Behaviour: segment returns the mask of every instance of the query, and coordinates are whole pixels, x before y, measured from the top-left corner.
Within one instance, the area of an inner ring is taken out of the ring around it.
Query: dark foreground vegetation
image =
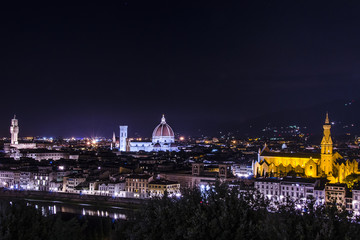
[[[346,211],[338,210],[336,206],[330,206],[314,207],[314,201],[309,200],[305,209],[301,210],[296,210],[296,203],[289,201],[285,204],[273,207],[264,199],[254,192],[248,192],[240,195],[236,188],[230,189],[226,186],[218,184],[204,195],[199,190],[187,190],[181,199],[162,198],[149,201],[142,209],[138,210],[126,221],[113,221],[109,219],[62,215],[49,216],[45,217],[37,210],[20,203],[15,203],[10,206],[3,206],[0,221],[0,239],[140,239],[270,239],[359,239],[360,233],[359,219],[353,217]]]

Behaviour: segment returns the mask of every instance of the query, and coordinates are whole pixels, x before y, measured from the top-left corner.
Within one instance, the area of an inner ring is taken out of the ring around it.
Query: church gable
[[[311,177],[316,177],[318,174],[318,166],[315,161],[311,158],[306,162],[305,167],[305,175]]]
[[[281,163],[278,167],[278,172],[281,173],[285,173],[286,171],[286,170],[285,166]]]
[[[304,173],[304,169],[299,165],[298,164],[295,168],[295,172],[298,173]]]
[[[343,159],[343,157],[337,152],[336,151],[333,155],[333,160],[335,161],[341,159]]]

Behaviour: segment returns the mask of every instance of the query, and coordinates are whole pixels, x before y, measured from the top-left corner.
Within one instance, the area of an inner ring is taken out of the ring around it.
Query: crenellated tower
[[[323,133],[323,137],[321,143],[321,158],[320,167],[323,172],[328,176],[332,174],[333,170],[333,143],[331,137],[331,133],[330,128],[331,130],[331,125],[329,121],[328,112],[326,115],[325,123],[323,126],[324,131]]]
[[[11,121],[10,131],[11,135],[11,144],[18,144],[18,135],[19,131],[18,120],[16,119],[16,115],[14,115],[14,117]]]

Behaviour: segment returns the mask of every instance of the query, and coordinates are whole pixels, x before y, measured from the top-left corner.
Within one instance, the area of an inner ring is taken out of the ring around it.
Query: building
[[[49,187],[49,191],[54,192],[58,192],[62,191],[63,187],[62,188],[63,181],[59,181],[59,180],[54,179],[50,182]]]
[[[314,191],[314,197],[316,201],[316,205],[321,205],[325,204],[325,184],[320,183],[319,185],[315,186]]]
[[[63,192],[70,192],[77,193],[78,191],[76,188],[79,184],[86,181],[86,178],[81,174],[75,174],[71,175],[63,177]]]
[[[127,133],[127,126],[120,126],[120,151],[124,151],[125,147],[125,143],[128,143],[130,151],[134,152],[143,151],[147,152],[158,151],[179,151],[179,149],[175,142],[175,137],[173,129],[167,124],[163,114],[160,124],[154,129],[152,136],[152,142],[132,141],[126,141]]]
[[[251,164],[234,164],[232,167],[233,174],[234,176],[246,178],[253,175],[253,168]]]
[[[18,143],[18,135],[19,131],[18,120],[16,119],[16,115],[14,115],[14,117],[11,121],[10,131],[11,135],[11,142],[12,146],[13,144],[17,145]]]
[[[254,183],[254,187],[264,196],[273,202],[281,202],[289,199],[298,203],[296,204],[305,204],[307,199],[314,199],[316,205],[320,205],[324,203],[324,197],[325,193],[324,188],[323,179],[306,178],[292,177],[286,177],[282,179],[270,178],[256,178]]]
[[[143,174],[134,174],[125,178],[125,190],[130,193],[132,193],[135,198],[147,198],[149,195],[148,187],[149,183],[153,180],[153,177],[149,175]]]
[[[14,172],[15,171],[9,170],[0,170],[0,179],[1,187],[8,188],[14,188],[15,181]]]
[[[29,171],[23,171],[21,172],[20,173],[20,189],[29,190],[34,188],[33,173]]]
[[[33,183],[34,181],[33,189],[39,191],[49,191],[50,189],[50,183],[53,179],[53,175],[50,172],[46,171],[38,171],[40,172],[35,172],[31,175],[33,175]]]
[[[160,173],[158,177],[168,180],[178,182],[180,183],[181,188],[191,188],[198,187],[203,188],[214,184],[218,179],[222,182],[231,182],[237,180],[232,174],[230,165],[226,164],[211,165],[207,165],[203,163],[193,163],[191,172],[177,171],[168,172]]]
[[[127,143],[128,135],[127,137],[128,130],[128,126],[120,126],[119,144],[119,151],[127,151]]]
[[[346,195],[346,191],[347,189],[346,184],[327,184],[325,187],[325,203],[327,204],[331,204],[335,202],[339,209],[346,205],[346,198],[345,200]]]
[[[18,139],[19,129],[18,118],[17,120],[15,114],[14,117],[11,121],[10,129],[11,139],[10,144],[8,143],[4,144],[4,149],[5,153],[13,153],[20,149],[35,149],[37,148],[37,144],[35,143],[19,143]]]
[[[280,180],[278,179],[267,178],[261,179],[260,178],[255,180],[254,185],[255,189],[257,189],[262,195],[266,197],[270,200],[274,201],[278,201],[280,200],[281,192]]]
[[[169,196],[180,196],[180,185],[178,182],[165,180],[166,179],[161,179],[157,180],[154,180],[149,183],[149,193],[150,197],[156,197],[154,196],[162,197],[165,193],[166,191]]]
[[[254,177],[283,177],[292,172],[292,173],[306,177],[311,177],[315,178],[320,177],[325,177],[332,183],[338,182],[342,183],[347,176],[354,173],[359,173],[357,160],[344,160],[342,156],[338,153],[333,151],[333,144],[330,131],[331,127],[328,116],[327,113],[325,123],[323,126],[323,137],[321,143],[321,154],[305,153],[284,153],[272,152],[265,146],[261,152],[259,149],[258,158],[254,165]]]
[[[45,160],[52,160],[69,159],[71,155],[67,152],[43,149],[22,149],[20,150],[18,149],[10,153],[10,157],[15,158],[13,159],[18,160],[23,157],[30,158],[34,159],[38,161]]]
[[[122,182],[104,182],[99,184],[98,187],[99,195],[103,195],[117,197],[121,197],[123,192],[125,191],[125,181],[120,181]]]
[[[360,185],[356,185],[358,186],[354,186],[354,188],[352,190],[352,208],[354,212],[355,215],[360,215]]]

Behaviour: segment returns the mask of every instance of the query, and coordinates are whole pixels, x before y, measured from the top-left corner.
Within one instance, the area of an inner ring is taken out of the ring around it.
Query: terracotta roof
[[[154,129],[153,133],[153,137],[158,136],[174,136],[174,133],[171,127],[166,123],[162,123],[160,124]]]
[[[155,137],[165,136],[169,136],[173,137],[174,135],[174,133],[171,127],[166,123],[165,118],[164,116],[163,116],[160,124],[154,129],[153,134],[152,136]]]
[[[148,179],[152,177],[153,176],[149,175],[143,174],[145,175],[137,174],[132,174],[132,175],[125,177],[128,179]]]
[[[309,158],[311,157],[315,159],[319,159],[321,158],[321,154],[319,153],[291,153],[275,152],[271,152],[263,151],[265,152],[261,153],[261,156],[266,156],[281,157],[285,157],[302,158]]]
[[[154,180],[149,183],[150,184],[165,185],[175,184],[179,184],[178,182],[174,181],[167,180],[161,179],[157,180],[159,179],[155,180]]]

